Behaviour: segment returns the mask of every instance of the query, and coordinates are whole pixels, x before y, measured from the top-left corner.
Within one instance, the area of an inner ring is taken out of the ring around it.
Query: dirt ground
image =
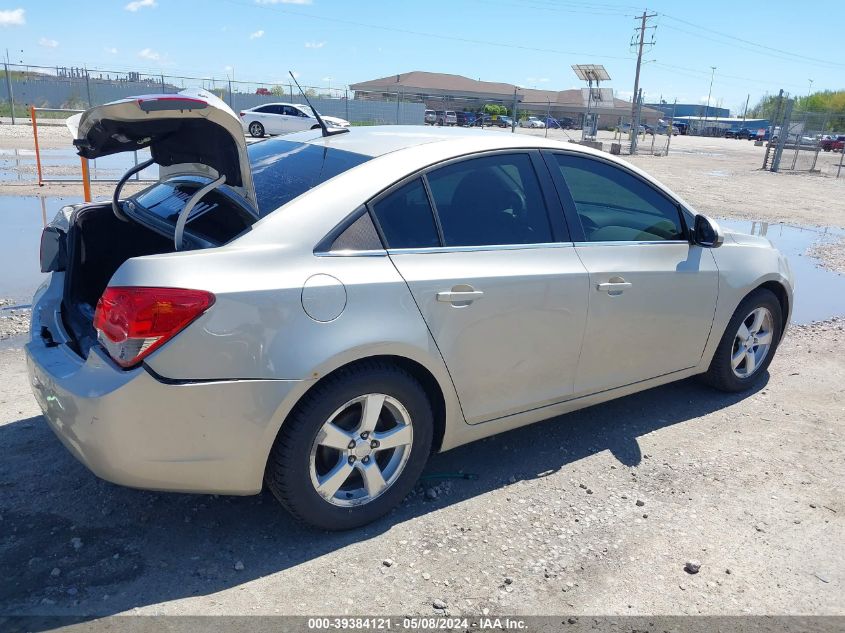
[[[420,486],[394,513],[366,529],[340,534],[319,533],[294,523],[269,494],[252,497],[182,495],[131,490],[100,481],[70,456],[47,427],[30,392],[21,349],[0,349],[0,614],[75,614],[91,618],[109,614],[482,614],[808,614],[845,615],[845,391],[845,317],[789,329],[761,389],[735,397],[713,391],[690,379],[511,432],[434,457]],[[639,156],[629,159],[680,193],[699,210],[715,216],[845,227],[845,178],[758,172],[763,150],[746,141],[676,137],[669,157]],[[845,271],[835,246],[821,254],[832,267]],[[683,570],[690,559],[702,563],[697,575]],[[0,147],[8,147],[7,127],[0,124]],[[477,479],[455,478],[456,472],[477,475]]]
[[[0,604],[6,613],[75,614],[435,614],[434,600],[443,600],[452,614],[632,614],[845,614],[845,460],[841,457],[845,433],[845,319],[791,329],[772,365],[767,383],[754,393],[734,397],[716,392],[691,380],[662,387],[453,450],[432,459],[424,485],[395,512],[369,528],[342,534],[319,533],[295,524],[269,494],[244,498],[151,493],[119,487],[97,479],[69,455],[46,426],[28,389],[22,351],[0,351],[0,437],[5,457],[0,461],[1,571]],[[437,473],[477,473],[478,480],[436,479]],[[683,567],[691,558],[701,562],[701,572],[691,576]]]

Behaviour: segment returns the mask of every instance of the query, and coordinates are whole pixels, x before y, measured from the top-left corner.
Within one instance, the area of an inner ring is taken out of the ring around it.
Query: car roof
[[[293,106],[296,107],[309,107],[305,104],[294,103],[288,102],[269,102],[267,103],[263,103],[253,107],[252,109],[269,105]]]
[[[598,155],[610,160],[619,160],[604,152],[600,152],[581,145],[537,136],[473,128],[447,127],[429,127],[418,125],[389,125],[385,126],[359,126],[348,128],[349,132],[323,137],[319,130],[311,130],[286,135],[278,138],[289,141],[304,143],[351,152],[375,158],[390,153],[436,143],[449,144],[456,155],[502,148],[556,148]]]

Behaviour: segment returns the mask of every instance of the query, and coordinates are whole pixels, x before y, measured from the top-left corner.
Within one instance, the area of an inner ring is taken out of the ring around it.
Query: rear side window
[[[427,177],[443,232],[444,246],[465,246],[549,243],[554,241],[544,200],[529,154],[498,154],[458,162],[432,171]]]
[[[419,177],[393,191],[373,204],[372,208],[382,232],[388,248],[415,248],[436,247],[440,245],[431,207],[423,184]]]
[[[557,154],[555,158],[572,197],[587,240],[592,242],[613,241],[656,241],[685,239],[678,207],[674,202],[643,181],[622,169],[598,160],[576,156]]]
[[[260,215],[264,216],[314,187],[344,172],[369,160],[370,156],[304,143],[298,143],[281,139],[271,139],[249,145],[248,149]]]

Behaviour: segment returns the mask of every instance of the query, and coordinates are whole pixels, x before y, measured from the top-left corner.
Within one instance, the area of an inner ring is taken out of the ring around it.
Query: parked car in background
[[[433,110],[426,109],[424,113],[424,125],[435,125],[437,121],[437,116],[435,111]]]
[[[448,111],[440,110],[435,112],[437,117],[436,124],[440,126],[455,126],[457,123],[457,117],[455,111]]]
[[[546,124],[542,120],[535,116],[530,116],[524,119],[520,119],[519,124],[520,127],[531,128],[545,128]]]
[[[301,104],[281,103],[271,103],[240,111],[241,122],[244,130],[254,137],[262,137],[266,135],[279,135],[311,129],[319,129],[319,123],[310,106]],[[320,114],[322,118],[328,126],[343,128],[349,127],[350,123],[344,119]]]
[[[456,125],[463,127],[468,127],[474,125],[477,117],[475,113],[463,111],[458,111],[455,113],[456,117]]]
[[[103,479],[138,488],[217,494],[256,495],[266,486],[295,517],[323,529],[350,529],[391,512],[415,486],[430,454],[598,403],[696,375],[723,392],[747,391],[761,385],[791,316],[793,279],[788,262],[764,237],[728,233],[637,167],[609,155],[542,137],[396,126],[362,127],[328,137],[309,132],[247,145],[237,115],[210,92],[192,91],[177,95],[136,97],[92,108],[76,119],[75,145],[87,160],[148,147],[160,164],[159,181],[125,199],[64,206],[42,235],[41,264],[46,277],[32,301],[30,336],[25,348],[30,385],[50,427],[73,455]]]
[[[840,135],[832,136],[833,135],[823,138],[820,142],[820,148],[826,152],[833,151],[843,151],[845,148],[845,135]]]
[[[744,127],[739,129],[736,133],[736,138],[739,139],[746,140],[751,139],[752,135],[756,135],[756,132],[752,132],[749,128]]]
[[[510,116],[500,115],[499,114],[498,119],[501,123],[500,127],[504,127],[508,128],[513,127],[513,120]]]
[[[738,134],[736,130],[731,129],[727,129],[724,134],[724,138],[738,138],[737,134]]]

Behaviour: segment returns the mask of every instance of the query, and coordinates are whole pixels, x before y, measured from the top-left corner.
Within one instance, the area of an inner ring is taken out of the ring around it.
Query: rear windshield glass
[[[314,145],[289,141],[281,139],[272,139],[250,145],[248,149],[260,215],[263,217],[301,194],[333,177],[369,160],[370,156]]]

